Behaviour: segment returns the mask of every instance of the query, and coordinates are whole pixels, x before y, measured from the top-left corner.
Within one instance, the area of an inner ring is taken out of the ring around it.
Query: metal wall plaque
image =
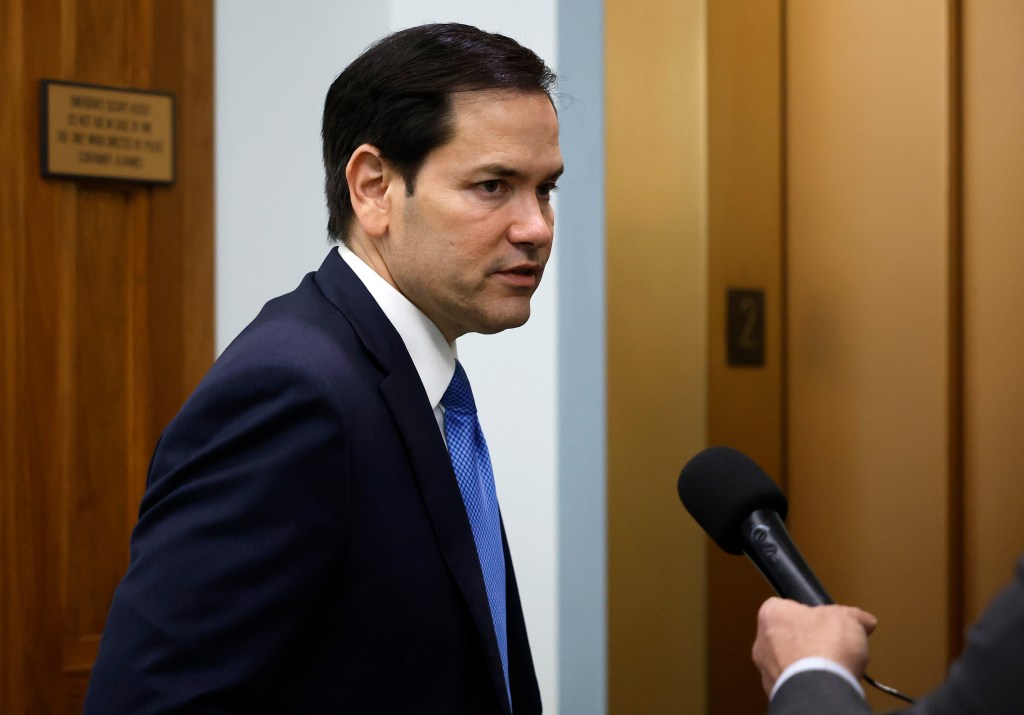
[[[52,80],[41,80],[41,173],[44,178],[87,178],[171,184],[174,180],[174,96],[170,93],[118,88]]]
[[[728,288],[727,293],[727,362],[729,366],[748,367],[763,367],[765,363],[765,292],[760,289],[750,289]]]

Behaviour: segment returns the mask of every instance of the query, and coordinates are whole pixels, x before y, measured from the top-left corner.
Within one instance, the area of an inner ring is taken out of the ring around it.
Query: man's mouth
[[[525,264],[519,264],[499,271],[497,272],[524,275],[530,275],[532,276],[539,275],[541,268],[539,264],[531,263],[527,263]]]
[[[534,287],[539,281],[542,269],[539,264],[519,264],[496,272],[495,274],[516,286],[523,287]]]

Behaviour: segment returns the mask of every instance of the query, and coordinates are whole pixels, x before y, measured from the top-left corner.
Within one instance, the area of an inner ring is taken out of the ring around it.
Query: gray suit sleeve
[[[906,715],[1005,715],[1009,713],[1024,713],[1024,558],[1018,562],[1013,582],[992,601],[981,618],[970,630],[963,655],[951,668],[947,679],[936,689],[907,710],[899,711]],[[795,676],[782,685],[770,704],[769,715],[865,715],[871,712],[864,700],[841,678],[826,671],[806,671]]]
[[[945,682],[906,712],[913,715],[950,715],[964,713],[975,715],[1003,715],[1009,713],[1024,713],[1024,559],[1018,562],[1013,582],[991,602],[982,617],[970,630],[963,656],[952,666]]]
[[[806,671],[794,675],[779,688],[771,702],[768,711],[769,715],[859,715],[870,715],[870,709],[864,699],[841,677],[828,671]]]

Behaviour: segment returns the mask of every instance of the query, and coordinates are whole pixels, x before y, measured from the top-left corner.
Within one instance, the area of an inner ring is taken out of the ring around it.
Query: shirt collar
[[[410,355],[430,402],[432,409],[436,409],[454,374],[456,355],[455,343],[449,344],[435,324],[398,290],[377,273],[342,242],[338,247],[339,254],[353,270],[400,335]]]

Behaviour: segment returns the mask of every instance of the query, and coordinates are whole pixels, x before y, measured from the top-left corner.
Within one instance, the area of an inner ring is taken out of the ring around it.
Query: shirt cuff
[[[788,666],[780,675],[773,686],[769,698],[773,698],[778,690],[786,680],[799,673],[811,670],[823,670],[831,672],[841,677],[848,683],[864,698],[865,694],[863,688],[853,674],[837,662],[821,657],[814,656],[800,659]]]

